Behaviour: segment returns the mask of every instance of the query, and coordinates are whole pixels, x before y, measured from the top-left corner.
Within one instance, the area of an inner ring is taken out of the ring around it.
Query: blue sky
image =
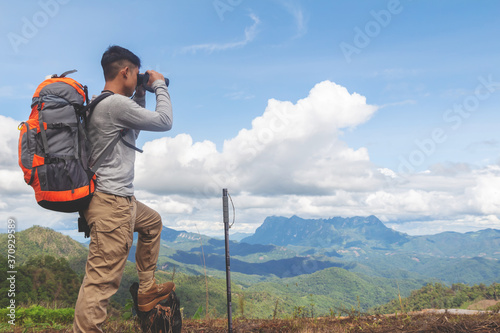
[[[212,234],[221,231],[218,187],[228,187],[239,210],[239,232],[251,232],[269,215],[315,217],[375,215],[395,229],[414,234],[434,233],[447,230],[468,231],[489,227],[500,228],[500,206],[493,200],[498,194],[494,186],[499,182],[499,122],[500,93],[498,1],[286,1],[282,0],[134,1],[109,1],[44,0],[0,3],[0,71],[0,113],[6,146],[0,154],[0,174],[22,179],[0,185],[0,217],[16,216],[22,228],[34,224],[45,224],[74,235],[70,218],[38,209],[14,162],[16,133],[10,125],[26,119],[33,91],[46,75],[77,68],[74,78],[89,86],[90,92],[97,95],[104,85],[99,59],[108,45],[117,44],[128,48],[141,57],[144,69],[154,69],[168,75],[174,111],[174,128],[168,133],[142,133],[138,144],[150,148],[138,158],[137,181],[138,196],[159,210],[167,226]],[[267,140],[264,136],[277,113],[288,105],[296,105],[304,126],[292,124]],[[253,143],[253,156],[242,157],[230,144],[239,145]],[[154,159],[164,156],[169,162],[155,168]],[[338,111],[342,118],[326,117],[327,124],[316,120]],[[193,181],[190,172],[208,174]],[[154,97],[148,96],[148,107],[154,108]],[[369,112],[359,103],[374,107]],[[307,107],[298,108],[301,99]],[[305,112],[318,119],[308,119]]]

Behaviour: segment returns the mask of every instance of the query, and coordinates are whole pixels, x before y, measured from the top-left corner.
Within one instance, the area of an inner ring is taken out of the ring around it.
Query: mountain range
[[[360,300],[364,309],[381,304],[397,296],[398,285],[403,296],[429,282],[459,283],[472,284],[497,282],[500,275],[500,230],[490,229],[465,233],[447,232],[435,235],[421,236],[412,236],[389,229],[376,216],[320,219],[304,219],[297,216],[287,217],[272,216],[266,218],[254,234],[229,244],[232,279],[236,289],[250,302],[260,302],[263,306],[247,305],[257,313],[273,313],[274,299],[279,298],[284,311],[291,312],[296,304],[307,304],[308,295],[315,295],[324,312],[328,310],[328,304],[354,305]],[[223,289],[225,274],[225,241],[198,234],[164,227],[162,232],[160,254],[158,264],[159,276],[194,276],[206,274],[211,282]],[[17,233],[17,264],[21,264],[32,255],[46,254],[67,259],[74,271],[83,275],[87,251],[85,246],[51,229],[36,226]],[[135,278],[135,244],[131,249],[122,285],[130,284]],[[122,302],[128,297],[127,286],[123,286],[115,297],[115,301]],[[192,300],[201,295],[191,295],[194,291],[186,286],[180,293],[184,298]],[[299,290],[283,287],[301,283],[305,286]],[[197,309],[199,304],[187,305],[187,314]],[[0,234],[0,244],[5,247],[7,234]],[[223,302],[223,298],[216,294],[214,298]],[[360,281],[353,284],[345,281]],[[325,287],[330,291],[325,294]]]
[[[266,218],[264,222],[256,231],[253,235],[245,238],[240,241],[252,244],[271,244],[284,246],[289,245],[293,245],[313,247],[332,247],[345,248],[365,243],[374,246],[379,246],[383,247],[395,244],[399,245],[408,242],[409,236],[386,227],[379,219],[374,216],[362,217],[354,217],[348,218],[336,217],[329,219],[304,219],[294,215],[289,218],[275,216]]]
[[[289,218],[273,216],[266,218],[264,222],[256,231],[254,235],[245,238],[240,242],[268,245],[273,244],[295,250],[297,255],[308,256],[321,260],[332,258],[342,262],[357,263],[349,270],[366,272],[373,275],[387,276],[386,271],[400,270],[422,277],[439,279],[446,283],[490,283],[498,281],[500,274],[500,266],[497,262],[500,258],[500,230],[490,229],[464,233],[450,232],[424,236],[412,236],[389,229],[376,216],[343,218],[338,216],[330,219],[305,219],[295,216]]]
[[[272,216],[266,218],[253,235],[243,238],[240,242],[230,241],[231,271],[244,281],[251,282],[309,274],[328,268],[336,267],[373,276],[389,278],[394,277],[407,277],[440,280],[448,284],[457,283],[495,283],[500,275],[498,261],[500,257],[500,230],[490,229],[465,233],[447,232],[435,235],[419,236],[412,236],[387,228],[376,216],[321,219],[304,219],[297,216],[287,217]],[[214,276],[224,277],[225,264],[225,244],[223,240],[184,231],[179,231],[164,227],[162,235],[162,248],[159,261],[164,268],[175,266],[182,271],[192,274],[201,274],[203,265]],[[133,262],[134,247],[129,258]]]
[[[329,219],[303,219],[297,216],[293,216],[289,218],[272,216],[267,218],[254,234],[241,240],[242,243],[259,244],[272,244],[280,246],[298,246],[314,248],[315,252],[336,251],[338,256],[352,252],[357,248],[366,252],[370,250],[418,254],[438,257],[459,258],[485,257],[491,259],[500,259],[500,230],[488,229],[468,233],[446,232],[434,235],[422,236],[412,236],[387,228],[376,216],[346,218],[336,217]]]

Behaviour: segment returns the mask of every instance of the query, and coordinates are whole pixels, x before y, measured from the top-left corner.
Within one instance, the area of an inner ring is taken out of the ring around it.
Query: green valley
[[[256,233],[238,242],[230,241],[233,306],[233,314],[247,318],[264,318],[300,316],[324,316],[333,313],[346,313],[354,309],[361,312],[394,311],[388,304],[399,296],[410,297],[414,291],[428,285],[443,284],[443,288],[454,285],[466,286],[476,284],[488,285],[497,282],[500,275],[499,265],[500,231],[491,229],[466,234],[446,233],[429,236],[411,236],[388,229],[375,216],[310,220],[293,217],[268,217]],[[85,246],[51,229],[35,226],[16,234],[17,243],[19,300],[21,304],[52,304],[70,306],[74,304],[83,274],[87,250]],[[176,291],[181,300],[185,316],[191,317],[201,305],[206,314],[208,293],[208,314],[213,317],[224,316],[226,308],[224,241],[206,236],[164,227],[156,276],[161,281],[173,280],[177,285]],[[112,298],[112,306],[120,311],[130,298],[128,288],[137,278],[135,267],[135,247],[133,245],[119,291]],[[1,276],[0,291],[6,288],[5,278]],[[0,238],[2,246],[6,245],[4,233]]]

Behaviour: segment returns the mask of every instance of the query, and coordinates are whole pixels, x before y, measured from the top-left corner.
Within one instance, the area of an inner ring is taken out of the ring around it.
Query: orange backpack
[[[20,124],[19,153],[19,164],[24,173],[24,178],[27,184],[33,187],[38,204],[47,209],[63,212],[76,212],[81,211],[87,207],[95,189],[95,170],[99,167],[96,165],[91,169],[88,164],[90,148],[87,140],[86,127],[87,118],[95,105],[110,94],[101,95],[89,104],[87,87],[66,76],[75,71],[68,71],[59,76],[53,75],[41,83],[34,93],[31,105],[31,113],[28,120]]]

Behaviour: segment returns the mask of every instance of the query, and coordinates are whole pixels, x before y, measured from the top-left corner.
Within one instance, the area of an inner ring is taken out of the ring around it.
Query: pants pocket
[[[112,230],[101,231],[97,230],[97,239],[99,250],[103,258],[107,263],[111,263],[117,260],[120,260],[124,257],[128,256],[128,252],[130,248],[129,236],[130,232],[130,225],[128,222],[119,226]]]
[[[91,242],[95,245],[93,251],[96,257],[100,257],[107,264],[111,264],[120,260],[128,256],[128,252],[132,244],[132,227],[131,229],[132,213],[128,200],[125,198],[99,192],[96,192],[88,208],[84,213],[91,228]]]

